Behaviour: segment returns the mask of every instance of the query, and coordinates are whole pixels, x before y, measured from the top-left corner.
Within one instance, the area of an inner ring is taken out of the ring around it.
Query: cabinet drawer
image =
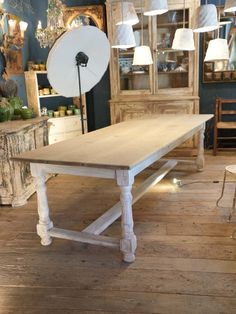
[[[53,118],[48,120],[49,135],[60,133],[64,133],[65,129],[64,123],[64,119],[62,118]]]
[[[77,131],[68,132],[64,134],[65,136],[66,141],[68,139],[69,139],[80,136],[82,135],[82,131],[81,130],[77,130]]]
[[[66,117],[64,120],[64,128],[65,132],[67,132],[79,130],[81,129],[81,123],[80,116],[74,116],[70,117]]]
[[[65,133],[57,133],[59,134],[54,134],[50,135],[49,133],[49,145],[62,141],[66,140],[66,138]]]
[[[80,116],[68,116],[70,117],[53,118],[48,120],[49,132],[50,135],[55,134],[69,132],[74,131],[81,130],[81,125]]]

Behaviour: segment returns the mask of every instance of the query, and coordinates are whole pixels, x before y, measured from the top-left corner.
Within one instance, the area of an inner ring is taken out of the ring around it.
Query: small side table
[[[20,206],[25,204],[27,200],[35,191],[34,180],[30,172],[30,168],[28,163],[12,161],[11,158],[12,157],[23,152],[29,151],[46,145],[48,144],[48,136],[47,117],[40,117],[27,120],[9,121],[0,123],[0,204],[5,205]]]

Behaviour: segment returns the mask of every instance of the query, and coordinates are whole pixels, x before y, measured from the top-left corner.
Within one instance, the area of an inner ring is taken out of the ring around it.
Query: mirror
[[[90,25],[95,26],[104,31],[105,31],[104,10],[103,6],[101,5],[89,5],[91,6],[67,7],[66,8],[64,12],[64,21],[65,25],[67,28],[78,27],[82,25]]]
[[[229,61],[204,62],[203,67],[203,83],[232,82],[236,82],[236,18],[235,14],[231,13],[224,13],[224,6],[219,6],[221,7],[217,7],[218,13],[220,17],[220,22],[221,26],[219,30],[219,37],[227,40],[229,47],[230,58]],[[210,40],[217,38],[218,34],[218,30],[215,31],[204,33],[204,39],[203,50],[204,48],[203,59],[204,59],[207,49]]]

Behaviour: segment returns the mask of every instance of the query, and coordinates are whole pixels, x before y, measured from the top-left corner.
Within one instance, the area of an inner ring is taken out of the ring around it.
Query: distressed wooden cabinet
[[[30,170],[29,163],[18,162],[10,160],[12,156],[44,146],[48,144],[48,137],[47,118],[43,117],[33,119],[16,121],[11,121],[0,123],[0,204],[10,204],[13,206],[20,206],[25,204],[27,200],[35,191],[34,179],[31,175]]]
[[[78,103],[78,98],[65,98],[58,94],[54,94],[42,95],[39,93],[39,89],[45,86],[49,86],[49,83],[47,79],[47,71],[26,71],[25,76],[27,96],[29,107],[34,111],[37,116],[41,116],[41,110],[44,106],[49,110],[57,110],[57,107],[61,105],[67,105],[71,104]],[[49,132],[49,144],[51,144],[71,138],[82,134],[81,119],[81,115],[75,116],[70,116],[55,118],[51,118],[48,120]],[[85,94],[83,97],[84,112],[83,116],[85,128],[85,132],[87,132],[87,128],[86,101]]]
[[[111,98],[110,102],[111,122],[116,123],[148,114],[161,113],[170,113],[174,114],[183,113],[199,113],[198,78],[198,35],[195,35],[195,51],[178,51],[171,48],[174,35],[177,28],[183,27],[184,14],[183,13],[183,0],[168,0],[169,11],[162,15],[151,17],[143,16],[143,44],[150,46],[153,59],[153,65],[149,66],[132,66],[134,51],[133,47],[125,50],[117,49],[111,49],[110,75],[111,87]],[[108,35],[112,44],[117,12],[117,3],[107,0],[107,7]],[[185,27],[192,27],[192,22],[194,13],[199,4],[199,0],[186,0],[186,20]],[[137,47],[141,44],[141,23],[133,25],[134,33]],[[191,150],[196,145],[196,138],[181,146]],[[140,1],[134,1],[136,10],[141,21],[141,14]]]

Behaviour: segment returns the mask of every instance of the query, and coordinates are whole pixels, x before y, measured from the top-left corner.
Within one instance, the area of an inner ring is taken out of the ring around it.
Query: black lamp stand
[[[76,64],[78,71],[78,79],[79,85],[80,103],[81,121],[82,130],[82,134],[86,133],[85,132],[84,124],[83,111],[83,104],[81,90],[81,79],[80,70],[80,66],[83,67],[87,67],[87,65],[89,58],[85,53],[81,52],[79,52],[76,56]]]

